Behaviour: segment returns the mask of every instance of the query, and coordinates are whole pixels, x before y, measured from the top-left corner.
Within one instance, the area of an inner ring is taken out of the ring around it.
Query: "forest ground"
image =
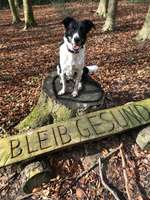
[[[13,135],[13,128],[21,120],[28,115],[37,101],[41,86],[42,79],[55,69],[58,62],[58,55],[59,45],[63,36],[63,28],[61,21],[66,14],[71,14],[78,19],[90,18],[95,23],[96,27],[89,36],[87,44],[86,55],[86,65],[96,64],[100,67],[94,77],[102,86],[105,92],[111,95],[112,100],[109,106],[114,106],[123,104],[132,101],[139,100],[150,97],[150,42],[138,43],[134,40],[138,31],[142,26],[148,8],[147,4],[130,4],[123,1],[119,1],[116,32],[110,33],[103,33],[101,31],[104,20],[93,14],[97,8],[97,3],[74,3],[66,4],[65,12],[57,5],[34,6],[34,13],[38,26],[27,31],[23,31],[23,23],[17,26],[11,25],[11,16],[9,10],[1,10],[0,13],[0,125],[6,130]],[[65,188],[84,170],[91,166],[92,164],[99,155],[106,155],[110,149],[117,147],[121,143],[123,143],[125,156],[127,160],[127,166],[126,168],[129,182],[128,186],[133,200],[147,200],[150,196],[150,154],[146,151],[141,151],[135,143],[137,131],[129,131],[131,132],[105,139],[99,142],[89,144],[76,147],[52,157],[51,161],[55,167],[56,173],[60,175],[43,188],[39,188],[30,199],[41,199],[45,198],[58,199],[113,199],[109,192],[105,190],[99,180],[98,170],[96,169],[89,173],[79,181],[73,187],[68,189],[68,193],[62,197],[60,197]],[[110,183],[121,191],[122,198],[127,199],[124,183],[122,163],[119,154],[118,154],[109,159],[107,170],[107,177]],[[19,177],[7,185],[8,175],[14,171],[16,167],[12,166],[1,169],[0,181],[1,185],[0,192],[0,199],[14,199],[20,192]],[[20,15],[23,17],[22,10]]]

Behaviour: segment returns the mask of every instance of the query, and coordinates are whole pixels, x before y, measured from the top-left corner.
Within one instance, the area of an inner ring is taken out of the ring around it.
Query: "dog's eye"
[[[68,37],[68,38],[71,42],[71,37],[69,36]]]
[[[70,35],[74,32],[74,29],[72,28],[70,28],[68,32]]]
[[[68,34],[66,37],[69,43],[71,40],[71,38]]]

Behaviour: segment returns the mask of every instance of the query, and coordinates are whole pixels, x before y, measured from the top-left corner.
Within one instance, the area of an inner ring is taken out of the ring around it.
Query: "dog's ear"
[[[95,26],[91,20],[84,20],[81,22],[83,29],[84,27],[84,31],[87,33],[93,28],[95,28]]]
[[[66,30],[67,29],[68,29],[69,26],[71,22],[75,21],[75,19],[71,17],[66,17],[62,22]]]

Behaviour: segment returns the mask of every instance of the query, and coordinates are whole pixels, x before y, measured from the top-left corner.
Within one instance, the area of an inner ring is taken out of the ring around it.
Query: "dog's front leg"
[[[74,91],[73,89],[72,96],[74,97],[78,96],[78,93],[79,91],[82,87],[81,79],[82,75],[82,70],[78,72],[77,75],[75,82]]]
[[[62,95],[65,94],[66,88],[66,84],[65,75],[66,74],[62,73],[61,72],[60,77],[62,85],[62,89],[58,92],[58,95]]]

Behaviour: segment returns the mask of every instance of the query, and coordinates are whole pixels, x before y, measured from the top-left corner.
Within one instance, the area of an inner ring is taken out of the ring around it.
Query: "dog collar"
[[[74,50],[69,49],[69,47],[67,45],[67,49],[70,53],[77,54],[78,54],[80,49],[76,51]]]
[[[83,46],[80,47],[79,50],[75,51],[77,50],[73,50],[69,49],[68,45],[67,48],[67,49],[70,53],[77,54],[78,54],[81,48],[82,50]]]

